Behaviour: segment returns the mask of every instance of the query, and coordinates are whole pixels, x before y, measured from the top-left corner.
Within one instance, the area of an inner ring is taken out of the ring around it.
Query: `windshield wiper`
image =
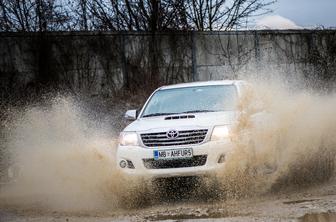
[[[217,112],[214,110],[190,110],[192,111],[187,111],[181,113],[194,113],[207,112]]]
[[[176,113],[151,113],[153,114],[148,114],[141,117],[149,117],[158,116],[169,115],[178,114]]]

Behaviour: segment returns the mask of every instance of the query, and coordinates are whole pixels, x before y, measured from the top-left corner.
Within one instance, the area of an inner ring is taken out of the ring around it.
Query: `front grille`
[[[161,160],[147,159],[143,159],[144,165],[147,169],[156,169],[175,168],[179,168],[192,167],[201,166],[205,165],[207,159],[207,155],[197,155],[199,156],[195,156],[189,159],[185,159],[165,160]]]
[[[185,130],[177,132],[179,133],[178,137],[174,138],[168,138],[167,136],[167,132],[150,133],[146,134],[141,134],[141,138],[144,145],[148,147],[172,146],[186,145],[193,144],[198,144],[204,141],[205,138],[208,131],[207,129],[200,129],[196,130]]]

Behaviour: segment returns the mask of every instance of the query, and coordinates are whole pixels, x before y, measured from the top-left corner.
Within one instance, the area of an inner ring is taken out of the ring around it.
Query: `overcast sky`
[[[321,25],[325,27],[336,27],[336,0],[279,0],[272,6],[273,12],[271,15],[279,15],[292,21],[299,26],[306,27],[315,27]]]

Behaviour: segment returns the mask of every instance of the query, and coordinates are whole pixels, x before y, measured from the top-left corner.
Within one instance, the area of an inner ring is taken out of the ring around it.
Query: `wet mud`
[[[301,222],[331,222],[336,221],[336,213],[334,212],[324,212],[320,213],[310,213],[306,214],[298,220]]]

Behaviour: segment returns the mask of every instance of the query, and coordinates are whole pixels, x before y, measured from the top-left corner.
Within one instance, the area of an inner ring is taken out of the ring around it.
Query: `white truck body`
[[[135,110],[127,111],[126,117],[136,119],[121,132],[120,141],[117,152],[117,164],[124,174],[135,176],[154,178],[206,175],[214,173],[222,167],[225,167],[225,160],[232,150],[233,146],[229,136],[230,132],[230,127],[237,121],[238,113],[237,109],[229,110],[212,110],[208,112],[200,110],[188,110],[185,112],[169,114],[152,113],[148,115],[144,115],[150,108],[157,109],[151,100],[154,95],[159,92],[164,94],[168,89],[170,94],[175,95],[173,90],[177,90],[181,93],[187,88],[195,90],[195,96],[202,97],[202,89],[205,94],[208,89],[213,93],[214,88],[218,87],[222,90],[221,86],[228,86],[233,87],[236,91],[236,101],[238,101],[243,89],[246,85],[245,81],[233,80],[223,80],[221,81],[195,82],[165,86],[161,87],[154,91],[147,101],[137,116]],[[178,94],[174,99],[178,100],[183,98],[182,94]],[[191,103],[196,98],[191,98],[186,102]],[[184,109],[183,104],[176,108]],[[166,109],[175,109],[173,106]],[[221,98],[220,91],[217,96]],[[167,99],[172,100],[171,96]]]

